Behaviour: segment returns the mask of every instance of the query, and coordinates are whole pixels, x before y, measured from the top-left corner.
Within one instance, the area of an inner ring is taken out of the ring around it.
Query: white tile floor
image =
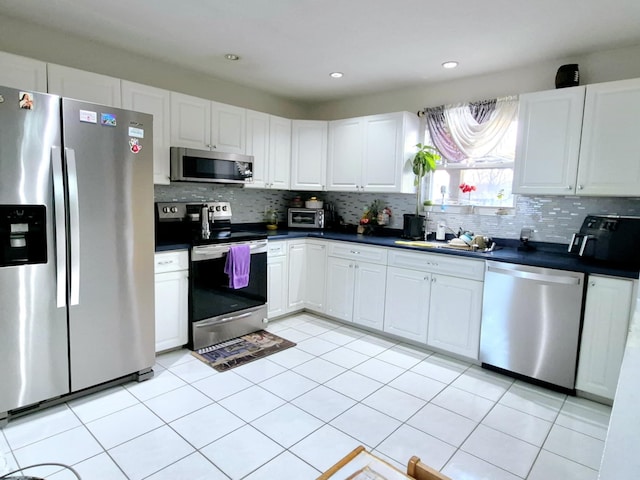
[[[610,413],[610,407],[531,386],[448,357],[371,335],[366,332],[305,314],[270,323],[269,330],[299,343],[296,347],[224,373],[218,373],[183,350],[158,356],[154,379],[141,383],[130,383],[11,421],[0,433],[0,472],[41,462],[61,462],[74,466],[85,480],[154,479],[250,479],[313,479],[359,444],[402,469],[412,454],[457,480],[546,479],[581,480],[596,479]],[[74,476],[53,466],[24,472],[54,480],[72,480]]]

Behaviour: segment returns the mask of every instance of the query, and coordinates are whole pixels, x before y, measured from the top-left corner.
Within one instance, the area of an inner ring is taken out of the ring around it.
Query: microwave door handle
[[[65,154],[67,169],[68,192],[69,202],[69,218],[70,268],[70,306],[79,305],[80,267],[80,239],[79,216],[78,185],[75,152],[73,149],[65,148]]]
[[[53,145],[51,152],[51,161],[53,181],[54,199],[54,211],[56,262],[56,300],[57,308],[66,307],[66,238],[65,215],[66,206],[64,190],[64,181],[62,163],[63,160],[61,148]]]

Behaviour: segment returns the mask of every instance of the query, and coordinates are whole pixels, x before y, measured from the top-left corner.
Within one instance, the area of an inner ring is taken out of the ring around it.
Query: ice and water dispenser
[[[46,213],[46,207],[42,205],[0,205],[0,267],[4,267],[30,264],[47,263]]]

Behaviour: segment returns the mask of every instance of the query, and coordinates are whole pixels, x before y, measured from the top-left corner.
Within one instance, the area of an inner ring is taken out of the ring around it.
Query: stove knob
[[[222,208],[222,207],[218,205],[217,207],[216,205],[216,211],[220,211]]]
[[[228,207],[225,205],[224,205],[221,207],[223,211],[227,211]]]
[[[169,207],[163,207],[162,211],[164,212],[162,213],[169,213]]]
[[[173,206],[175,207],[171,207],[170,211],[173,213],[177,213],[178,211],[177,207]]]

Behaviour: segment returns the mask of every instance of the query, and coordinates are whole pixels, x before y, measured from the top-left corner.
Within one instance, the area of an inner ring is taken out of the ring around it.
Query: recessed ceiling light
[[[225,59],[233,61],[236,61],[240,59],[240,58],[238,55],[229,53],[230,54],[225,54]]]
[[[343,73],[341,72],[332,72],[331,74],[330,72],[330,77],[335,78],[341,78],[343,77]]]
[[[442,62],[442,67],[446,69],[452,69],[457,67],[458,66],[458,62],[456,61],[448,61],[443,63]]]

